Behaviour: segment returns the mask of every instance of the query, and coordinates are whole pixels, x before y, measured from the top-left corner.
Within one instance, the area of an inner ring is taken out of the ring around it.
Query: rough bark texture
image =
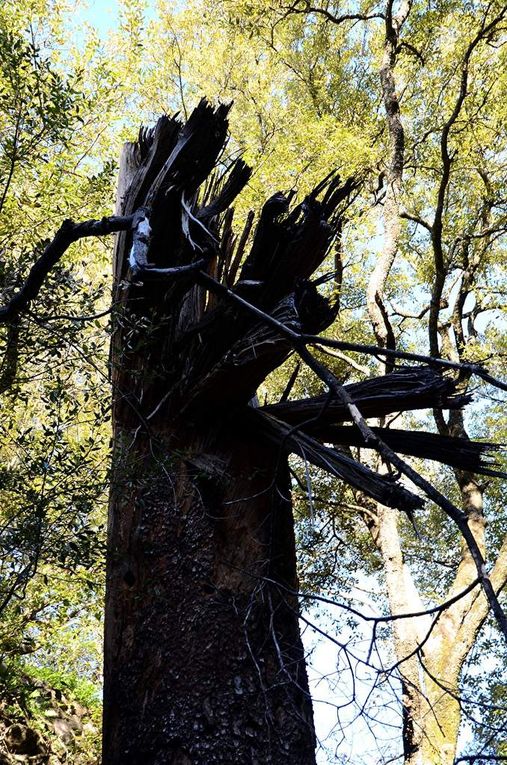
[[[320,295],[311,277],[328,255],[356,182],[331,175],[294,209],[282,194],[276,194],[265,203],[255,227],[249,214],[242,235],[234,235],[232,202],[248,180],[251,171],[239,160],[221,177],[213,172],[227,135],[227,109],[202,102],[183,126],[175,119],[161,118],[152,131],[141,130],[138,143],[127,145],[121,166],[117,211],[132,227],[120,233],[116,244],[111,375],[113,387],[114,462],[110,503],[106,604],[103,765],[178,765],[222,763],[310,765],[315,762],[312,710],[299,631],[295,549],[287,455],[296,452],[381,503],[384,518],[396,526],[396,509],[418,509],[424,500],[387,475],[377,473],[325,443],[357,444],[357,434],[339,423],[357,415],[359,405],[368,417],[420,406],[455,409],[467,403],[469,397],[457,394],[455,382],[428,368],[400,368],[389,375],[342,389],[332,374],[316,361],[301,340],[328,327],[338,308]],[[295,349],[328,386],[328,396],[256,409],[252,401],[258,386]],[[458,468],[491,471],[481,458],[488,445],[461,444],[457,438],[435,443],[432,433],[412,438],[394,430],[389,436],[396,451],[433,456]],[[385,524],[376,537],[391,565],[394,588],[404,563],[392,545],[396,540]],[[378,438],[370,431],[366,445],[378,448]],[[410,596],[400,590],[401,602],[392,608],[404,607]]]
[[[111,504],[110,557],[106,644],[105,729],[104,762],[111,763],[310,763],[314,761],[313,721],[298,625],[296,601],[265,581],[264,576],[295,590],[296,580],[292,517],[284,461],[263,443],[237,432],[232,412],[201,424],[172,424],[155,438],[117,432],[118,463]]]
[[[118,237],[115,259],[115,317],[111,361],[114,396],[114,468],[110,505],[105,646],[104,733],[103,758],[107,765],[148,765],[200,763],[314,763],[313,719],[298,621],[296,565],[287,452],[249,428],[243,413],[261,381],[292,349],[282,336],[192,281],[187,272],[170,280],[163,269],[191,266],[198,260],[204,272],[296,330],[319,331],[336,315],[308,280],[327,253],[335,229],[327,221],[353,185],[332,180],[290,213],[282,194],[269,199],[261,213],[248,256],[244,255],[252,220],[250,215],[243,237],[233,236],[231,202],[249,178],[249,169],[237,162],[222,181],[209,177],[227,135],[226,109],[201,104],[185,125],[162,117],[152,131],[141,131],[139,143],[128,145],[122,163],[118,210],[128,216],[141,208],[152,229],[138,244],[144,263],[131,252],[133,233],[124,232]]]

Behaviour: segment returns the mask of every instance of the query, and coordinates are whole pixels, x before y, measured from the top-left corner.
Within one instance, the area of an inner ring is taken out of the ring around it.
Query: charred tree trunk
[[[294,591],[296,584],[294,541],[286,464],[275,451],[254,438],[246,440],[235,424],[234,413],[224,411],[198,422],[161,423],[161,431],[135,436],[132,430],[119,427],[116,432],[117,460],[111,506],[106,649],[104,762],[111,763],[310,763],[314,761],[313,720],[298,625],[298,602],[270,582],[279,582]]]

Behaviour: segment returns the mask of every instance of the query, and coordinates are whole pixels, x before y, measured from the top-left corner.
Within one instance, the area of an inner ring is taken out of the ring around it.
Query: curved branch
[[[93,236],[101,236],[131,228],[135,219],[135,215],[128,216],[115,216],[105,217],[100,220],[90,220],[80,223],[74,223],[71,219],[64,220],[52,241],[45,248],[42,254],[33,265],[23,285],[7,304],[0,308],[0,323],[5,323],[17,317],[37,297],[44,282],[50,272],[72,243],[82,238]]]
[[[431,230],[435,269],[435,280],[432,291],[429,321],[429,330],[430,352],[435,357],[439,356],[438,339],[438,317],[440,309],[440,303],[445,281],[445,272],[444,253],[442,236],[443,230],[443,219],[446,197],[451,175],[452,157],[449,150],[449,141],[451,130],[459,116],[468,92],[469,65],[473,53],[481,41],[486,38],[503,19],[507,13],[505,4],[499,13],[486,25],[486,19],[490,9],[488,5],[479,30],[469,44],[463,58],[461,70],[459,91],[455,101],[453,109],[442,130],[440,142],[440,152],[442,169],[434,218]]]
[[[384,14],[380,13],[366,14],[357,13],[345,14],[338,16],[332,13],[328,9],[312,6],[309,2],[305,2],[304,7],[300,8],[296,7],[296,4],[286,9],[285,17],[293,14],[302,15],[300,14],[315,15],[319,15],[331,22],[338,25],[348,21],[365,21],[384,18]]]
[[[410,213],[406,211],[401,211],[399,216],[403,219],[408,220],[417,224],[421,226],[427,230],[431,235],[432,231],[432,225],[419,216]]]

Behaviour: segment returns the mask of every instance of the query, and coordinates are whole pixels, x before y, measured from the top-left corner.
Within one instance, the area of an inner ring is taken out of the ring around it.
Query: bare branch
[[[487,373],[481,365],[461,362],[456,362],[431,356],[389,349],[381,348],[377,346],[354,343],[326,338],[316,335],[311,335],[303,334],[299,337],[308,344],[319,345],[319,344],[344,350],[370,354],[376,356],[385,356],[423,363],[432,366],[458,370],[462,370],[468,373],[479,377],[493,386],[502,390],[507,391],[507,383],[500,380]]]
[[[375,624],[383,624],[401,620],[416,618],[423,618],[434,614],[438,614],[444,611],[470,593],[479,584],[479,580],[476,579],[468,585],[460,592],[438,605],[421,611],[416,611],[400,614],[393,614],[386,616],[376,616],[364,614],[356,609],[341,602],[328,597],[293,589],[286,586],[267,577],[262,577],[263,581],[268,581],[279,589],[301,598],[311,600],[325,604],[335,606],[348,612],[366,622],[371,622]]]
[[[431,229],[435,268],[435,279],[432,292],[429,325],[430,353],[435,357],[439,356],[438,339],[438,317],[440,309],[440,302],[445,281],[445,273],[444,254],[442,238],[444,206],[451,175],[452,157],[449,150],[449,141],[451,130],[459,116],[468,92],[469,65],[473,53],[481,41],[487,37],[503,19],[507,13],[507,6],[503,6],[500,12],[488,24],[486,21],[490,6],[488,5],[478,31],[469,44],[463,58],[462,62],[459,91],[455,101],[453,109],[442,130],[440,142],[440,150],[442,171],[433,223]]]
[[[431,234],[432,230],[432,225],[423,219],[419,216],[410,213],[406,211],[400,212],[400,217],[407,220],[411,221],[423,227]]]
[[[365,366],[360,364],[350,357],[343,353],[337,350],[333,351],[327,349],[323,346],[318,346],[317,344],[316,348],[327,355],[332,357],[337,358],[343,361],[354,369],[366,375],[371,371]]]
[[[277,330],[288,339],[301,358],[325,384],[335,397],[348,408],[352,419],[367,444],[378,452],[382,457],[419,488],[452,519],[460,531],[469,549],[484,591],[501,631],[507,640],[507,617],[501,607],[486,570],[484,558],[472,532],[468,525],[468,516],[409,465],[402,460],[388,445],[379,438],[367,424],[354,401],[328,368],[319,362],[309,351],[303,336],[283,324],[201,271],[197,275],[198,282],[249,312]]]
[[[403,49],[407,50],[411,53],[418,59],[422,66],[425,66],[425,59],[417,48],[407,41],[403,40],[399,44],[397,52]]]
[[[417,319],[421,319],[429,310],[429,304],[423,308],[417,313],[407,311],[399,307],[393,307],[393,313],[395,316],[399,316],[403,319],[410,319],[408,318]]]
[[[116,216],[106,217],[100,220],[90,220],[80,223],[76,223],[68,219],[64,221],[52,241],[47,245],[42,254],[33,265],[24,284],[5,306],[0,308],[0,323],[8,322],[20,314],[37,296],[46,278],[52,269],[64,254],[70,245],[80,239],[92,236],[102,236],[115,232],[129,230],[132,226],[135,216]]]
[[[309,2],[305,2],[303,7],[297,7],[299,3],[296,2],[291,6],[285,9],[285,17],[295,14],[300,15],[319,15],[331,22],[338,25],[348,21],[365,21],[384,18],[384,14],[380,13],[366,14],[357,13],[345,14],[338,16],[332,13],[328,9],[312,6]]]
[[[256,429],[264,434],[269,439],[279,444],[288,452],[292,452],[309,461],[385,505],[409,512],[422,508],[423,499],[394,482],[387,476],[382,476],[338,451],[322,445],[321,443],[300,430],[293,428],[258,409],[251,408],[247,413],[248,419],[255,423]]]

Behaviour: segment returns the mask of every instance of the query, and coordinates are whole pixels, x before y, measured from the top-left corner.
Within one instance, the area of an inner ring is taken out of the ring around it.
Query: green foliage
[[[29,669],[31,677],[41,680],[51,688],[62,692],[69,698],[78,702],[89,709],[100,711],[100,698],[97,690],[97,686],[87,679],[80,676],[75,673],[67,674],[49,667],[42,667],[30,666]],[[30,695],[31,700],[40,698],[32,693]]]
[[[108,305],[111,244],[78,244],[53,271],[38,300],[16,328],[0,329],[0,348],[10,363],[0,369],[1,420],[0,425],[0,576],[0,657],[4,668],[2,699],[10,699],[6,712],[13,719],[25,721],[52,735],[46,712],[51,711],[33,683],[42,681],[93,711],[98,725],[101,672],[101,627],[105,533],[105,493],[107,482],[109,430],[109,395],[103,384],[107,377],[107,316],[88,322],[71,318],[98,314]],[[9,299],[65,216],[97,217],[111,210],[119,144],[110,131],[104,144],[100,141],[111,125],[109,108],[116,107],[102,54],[85,43],[82,50],[71,49],[63,62],[61,30],[67,9],[60,3],[4,3],[0,11],[0,286],[3,302]],[[75,752],[75,762],[93,762],[98,733],[96,726],[80,739],[88,753],[84,760]],[[85,69],[87,56],[96,66]]]
[[[97,734],[100,721],[100,706],[95,685],[73,673],[66,675],[49,668],[26,667],[18,661],[9,660],[0,665],[0,720],[3,727],[16,723],[24,725],[37,732],[46,743],[49,739],[54,763],[72,762],[76,765],[90,765],[97,762],[99,757]]]

